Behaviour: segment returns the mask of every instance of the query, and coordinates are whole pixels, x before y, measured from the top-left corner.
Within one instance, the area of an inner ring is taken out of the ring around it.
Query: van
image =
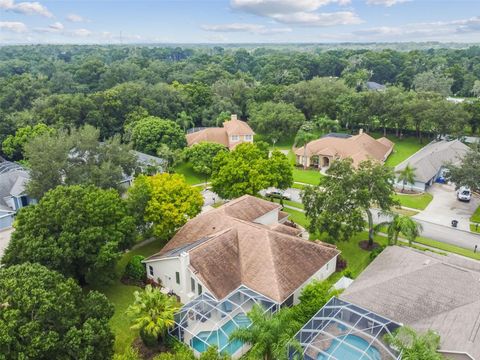
[[[471,200],[472,194],[470,188],[469,188],[465,186],[461,186],[457,191],[457,199],[461,201],[469,202]]]

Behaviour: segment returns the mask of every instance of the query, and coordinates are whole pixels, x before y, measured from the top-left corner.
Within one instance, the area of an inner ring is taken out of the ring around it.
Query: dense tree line
[[[288,113],[292,120],[286,127],[289,134],[298,129],[300,121],[299,110],[307,120],[325,116],[339,120],[345,128],[366,127],[373,129],[409,130],[427,133],[453,133],[477,129],[480,121],[478,100],[464,105],[456,105],[446,101],[444,96],[453,95],[469,97],[478,96],[480,84],[480,47],[476,46],[460,50],[448,49],[401,51],[389,50],[354,50],[350,49],[326,50],[311,48],[306,51],[267,48],[241,49],[210,47],[193,49],[126,46],[8,46],[0,50],[0,142],[20,128],[41,123],[56,128],[78,127],[88,124],[100,129],[102,138],[127,133],[138,120],[151,116],[176,122],[183,130],[190,127],[219,125],[231,113],[237,113],[242,119],[252,119],[257,132],[264,133],[274,125],[266,113]],[[386,92],[372,92],[364,90],[367,80],[390,85]],[[267,134],[275,138],[286,134]],[[278,118],[279,124],[284,125],[284,119]]]

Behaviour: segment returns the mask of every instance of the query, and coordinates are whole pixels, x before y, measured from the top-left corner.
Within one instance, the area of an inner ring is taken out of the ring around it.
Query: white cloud
[[[323,12],[317,12],[317,10],[326,5],[331,4],[346,5],[350,4],[350,0],[231,0],[231,4],[232,8],[252,14],[270,18],[280,23],[296,25],[322,27],[329,26],[358,24],[363,22],[358,15],[351,11]]]
[[[367,0],[367,4],[372,5],[380,5],[388,7],[390,7],[394,5],[411,1],[413,0]]]
[[[27,32],[27,27],[24,23],[20,22],[1,22],[0,20],[0,29],[3,30],[19,33]]]
[[[272,34],[284,33],[293,31],[289,28],[268,28],[264,25],[257,24],[243,23],[230,23],[228,24],[202,25],[201,27],[203,30],[215,32],[246,32],[263,35]]]
[[[53,30],[60,31],[64,29],[64,25],[63,24],[59,22],[56,22],[48,26]]]
[[[300,12],[289,14],[280,14],[272,16],[276,21],[284,23],[300,25],[307,26],[318,26],[322,27],[326,26],[345,25],[359,24],[363,22],[355,13],[347,11],[342,12],[324,13],[316,13]]]
[[[83,22],[87,22],[88,20],[81,16],[76,14],[70,13],[72,14],[67,15],[66,20],[77,23]]]
[[[51,18],[53,15],[47,8],[38,2],[23,2],[17,3],[13,0],[0,0],[0,9],[4,9],[4,10],[22,14],[29,15],[39,15]]]
[[[92,33],[91,31],[87,29],[82,28],[80,29],[76,29],[69,32],[68,33],[74,36],[83,37],[87,37],[92,35]]]

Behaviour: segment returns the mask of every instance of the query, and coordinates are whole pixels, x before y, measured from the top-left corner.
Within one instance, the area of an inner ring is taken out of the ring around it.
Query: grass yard
[[[480,233],[480,223],[477,228],[477,224],[470,224],[470,231],[478,233]]]
[[[134,291],[141,289],[135,286],[127,286],[120,282],[120,278],[126,265],[133,255],[138,255],[149,256],[160,250],[162,246],[161,241],[154,241],[124,254],[118,263],[116,269],[118,279],[113,284],[95,287],[94,290],[97,290],[105,294],[114,307],[115,311],[110,323],[111,328],[115,336],[115,343],[114,347],[115,353],[122,354],[131,344],[138,334],[138,332],[130,329],[130,320],[126,313],[128,306],[132,304],[134,299],[133,295]]]
[[[473,248],[470,250],[459,247],[441,242],[431,239],[422,237],[418,237],[415,242],[416,243],[431,247],[448,252],[449,252],[467,257],[478,260],[480,260],[480,249],[475,253],[473,252]]]
[[[303,210],[304,209],[304,205],[301,203],[289,200],[283,200],[284,205],[287,205],[298,208]],[[273,202],[280,203],[280,199],[273,199]]]
[[[296,168],[293,168],[293,177],[295,182],[297,182],[314,185],[318,185],[320,181],[320,178],[324,176],[317,170],[305,170],[298,168],[294,167]]]
[[[394,198],[399,201],[402,206],[420,210],[424,210],[432,200],[433,198],[432,194],[426,193],[422,193],[424,194],[412,195],[406,195],[396,194],[395,193]]]
[[[471,222],[480,223],[480,206],[479,206],[471,217],[470,220]]]
[[[395,143],[394,149],[392,154],[390,155],[385,163],[388,166],[394,167],[412,155],[427,144],[429,140],[424,140],[422,145],[417,138],[410,137],[399,139],[394,136],[386,136]]]
[[[183,162],[175,167],[174,171],[176,173],[184,175],[186,179],[186,182],[190,185],[194,185],[201,184],[205,182],[205,179],[201,176],[193,171],[193,169],[191,163],[187,162]]]

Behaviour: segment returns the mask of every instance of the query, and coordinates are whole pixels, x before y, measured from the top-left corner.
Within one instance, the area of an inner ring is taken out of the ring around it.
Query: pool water
[[[370,359],[375,360],[381,360],[381,356],[379,350],[372,345],[369,349],[369,343],[364,339],[354,335],[347,335],[334,340],[328,350],[324,351],[328,354],[333,356],[337,359],[342,360],[366,360]],[[324,360],[328,359],[328,356],[324,354],[319,354],[316,360]],[[352,345],[360,350],[347,346],[349,345],[343,344],[348,343]],[[368,348],[365,354],[362,353]],[[343,338],[344,342],[340,343]]]
[[[208,346],[216,346],[224,352],[226,352],[231,355],[240,349],[244,345],[240,340],[229,341],[229,336],[233,331],[239,327],[246,327],[250,325],[251,321],[245,314],[238,314],[233,318],[239,325],[238,327],[232,319],[225,324],[220,328],[224,331],[211,331],[213,332],[204,331],[197,334],[191,341],[192,348],[201,353],[207,350]],[[206,345],[204,342],[208,343],[210,345]]]

